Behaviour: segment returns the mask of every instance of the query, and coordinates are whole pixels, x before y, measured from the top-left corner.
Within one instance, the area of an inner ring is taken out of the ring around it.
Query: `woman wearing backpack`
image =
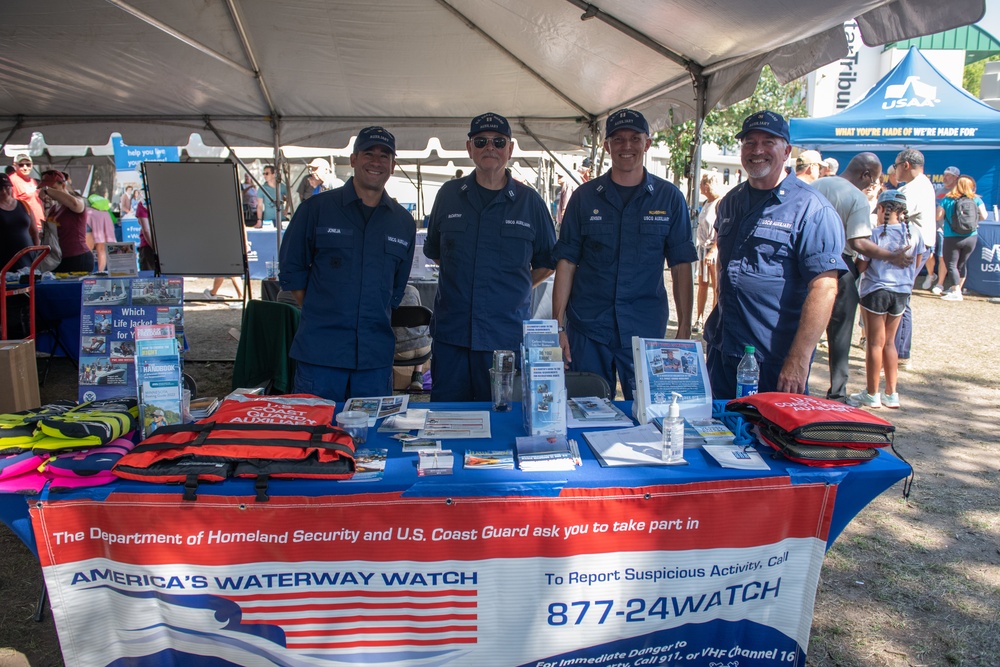
[[[943,255],[946,262],[948,275],[952,284],[950,288],[942,294],[941,299],[948,301],[963,301],[962,286],[965,282],[967,271],[967,262],[977,246],[977,229],[979,221],[986,218],[987,214],[984,202],[976,193],[976,182],[971,176],[961,175],[953,188],[942,200],[937,209],[937,221],[944,221],[943,230],[944,236]],[[943,287],[937,284],[933,291],[938,294]]]

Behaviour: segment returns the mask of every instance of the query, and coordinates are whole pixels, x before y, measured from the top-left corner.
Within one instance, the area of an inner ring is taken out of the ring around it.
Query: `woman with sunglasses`
[[[14,197],[14,189],[10,178],[4,174],[0,174],[0,267],[4,267],[16,253],[27,247],[38,244],[38,232],[28,207]],[[32,259],[28,256],[23,256],[10,270],[15,271],[30,265]]]
[[[48,218],[54,220],[58,228],[58,235],[63,257],[59,265],[53,270],[57,273],[82,272],[90,273],[94,270],[95,256],[86,243],[87,219],[85,200],[68,189],[65,173],[51,169],[42,174],[40,193],[48,204]]]

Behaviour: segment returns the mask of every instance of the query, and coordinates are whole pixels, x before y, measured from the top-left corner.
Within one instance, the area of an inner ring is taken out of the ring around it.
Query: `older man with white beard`
[[[747,345],[753,345],[760,368],[759,391],[808,393],[808,375],[815,346],[828,323],[837,291],[838,276],[848,269],[841,256],[845,241],[843,225],[829,202],[794,175],[785,175],[784,165],[790,154],[788,122],[779,114],[763,110],[746,118],[737,139],[741,140],[741,161],[748,178],[723,197],[717,209],[719,300],[706,324],[707,363],[715,399],[735,398],[737,367]]]

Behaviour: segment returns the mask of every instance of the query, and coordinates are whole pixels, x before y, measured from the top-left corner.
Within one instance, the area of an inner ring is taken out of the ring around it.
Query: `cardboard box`
[[[9,340],[0,342],[0,415],[40,407],[40,399],[34,340]]]

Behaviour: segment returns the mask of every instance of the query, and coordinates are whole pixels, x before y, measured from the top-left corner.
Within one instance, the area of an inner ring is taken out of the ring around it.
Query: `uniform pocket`
[[[615,261],[616,243],[617,239],[613,229],[608,224],[600,223],[585,223],[581,225],[582,246],[585,252],[592,257],[594,262],[603,266]]]
[[[529,266],[532,255],[535,234],[533,228],[515,224],[505,224],[501,230],[500,248],[502,265],[515,268]]]
[[[350,257],[354,250],[355,243],[353,229],[339,229],[317,233],[315,243],[317,255],[317,261],[326,262],[332,269],[341,269],[350,265]]]
[[[787,230],[773,227],[759,227],[754,230],[752,239],[757,259],[757,272],[762,275],[780,276],[785,274],[787,265],[792,259],[791,232]]]

